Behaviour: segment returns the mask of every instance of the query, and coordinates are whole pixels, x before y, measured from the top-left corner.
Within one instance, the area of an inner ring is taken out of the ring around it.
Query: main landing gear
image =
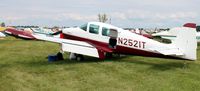
[[[71,52],[69,58],[70,60],[74,60],[83,61],[84,60],[84,56],[80,54],[72,53]]]

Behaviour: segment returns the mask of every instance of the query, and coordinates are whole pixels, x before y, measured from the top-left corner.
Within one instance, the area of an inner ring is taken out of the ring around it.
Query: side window
[[[79,27],[82,29],[82,30],[87,31],[87,24],[85,24]]]
[[[102,27],[102,35],[104,36],[108,36],[110,32],[108,28]]]
[[[99,32],[99,26],[98,25],[90,24],[89,29],[90,34],[91,33],[98,34]]]

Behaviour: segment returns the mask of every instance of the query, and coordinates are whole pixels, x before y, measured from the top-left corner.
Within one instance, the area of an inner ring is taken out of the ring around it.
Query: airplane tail
[[[196,30],[195,28],[187,27],[179,27],[181,28],[177,28],[177,36],[175,40],[171,42],[173,43],[171,44],[173,44],[177,47],[178,47],[179,50],[183,52],[183,55],[179,57],[186,59],[192,60],[196,60],[197,58],[196,54],[197,46],[196,34]]]

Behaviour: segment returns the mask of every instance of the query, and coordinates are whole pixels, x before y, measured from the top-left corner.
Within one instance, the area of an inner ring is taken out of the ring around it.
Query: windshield
[[[81,29],[85,31],[87,31],[87,24],[88,26],[87,22],[86,24],[80,26]]]

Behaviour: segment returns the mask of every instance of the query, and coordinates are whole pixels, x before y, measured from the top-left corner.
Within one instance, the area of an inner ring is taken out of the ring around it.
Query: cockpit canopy
[[[117,30],[118,28],[108,24],[97,22],[91,22],[84,24],[80,26],[80,30],[81,29],[84,31],[88,32],[92,34],[97,34],[103,36],[109,36],[110,37],[114,35],[112,34],[116,34],[114,36],[118,35],[117,34]],[[113,31],[114,29],[116,33],[112,33]]]
[[[82,25],[81,24],[80,28],[85,31],[87,31],[87,26],[88,24],[87,23]]]

